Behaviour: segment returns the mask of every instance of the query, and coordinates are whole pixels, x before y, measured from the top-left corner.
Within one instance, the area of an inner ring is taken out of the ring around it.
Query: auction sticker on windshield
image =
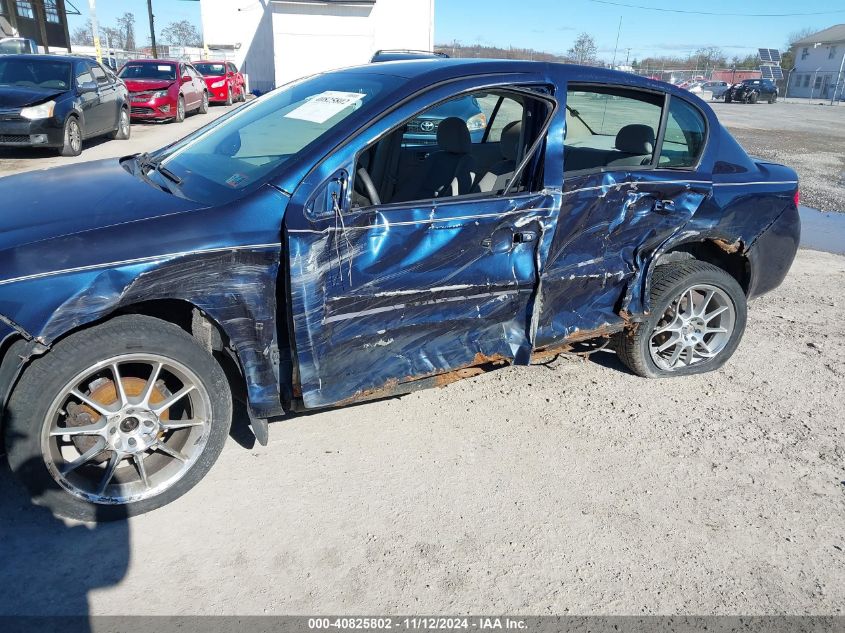
[[[359,93],[332,91],[325,91],[310,99],[305,103],[285,115],[286,118],[293,118],[322,124],[346,108],[356,104],[366,95]]]

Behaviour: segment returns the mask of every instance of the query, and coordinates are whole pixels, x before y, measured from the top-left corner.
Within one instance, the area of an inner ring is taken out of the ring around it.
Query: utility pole
[[[96,13],[96,0],[89,0],[89,10],[91,19],[93,40],[95,49],[96,58],[98,63],[102,63],[102,54],[100,40],[98,30],[98,23]]]
[[[154,20],[154,16],[152,6],[152,0],[147,0],[150,30],[152,55],[154,59],[158,57],[156,42]]]

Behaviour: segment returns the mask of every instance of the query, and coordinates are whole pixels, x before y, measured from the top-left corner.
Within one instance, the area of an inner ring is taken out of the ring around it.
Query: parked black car
[[[93,60],[70,56],[36,55],[11,55],[0,57],[0,146],[57,148],[63,156],[75,156],[81,153],[83,140],[107,134],[116,139],[128,139],[130,135],[129,100],[127,86],[111,72]]]
[[[728,103],[735,101],[746,103],[755,103],[758,101],[765,101],[769,103],[774,103],[777,98],[777,87],[771,80],[765,79],[747,79],[739,83],[732,85],[724,94],[725,102]]]

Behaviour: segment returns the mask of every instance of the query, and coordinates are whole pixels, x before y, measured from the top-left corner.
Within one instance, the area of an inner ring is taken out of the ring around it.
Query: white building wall
[[[817,46],[799,46],[794,49],[795,68],[790,74],[788,95],[794,97],[831,98],[845,54],[845,41],[833,43],[828,43]],[[843,78],[840,78],[839,95],[843,90]]]
[[[202,19],[205,42],[212,48],[219,46],[234,46],[234,60],[249,77],[251,88],[266,91],[300,77],[337,68],[367,63],[377,49],[400,48],[432,50],[434,42],[433,29],[434,0],[376,0],[373,5],[356,3],[282,0],[201,0]]]

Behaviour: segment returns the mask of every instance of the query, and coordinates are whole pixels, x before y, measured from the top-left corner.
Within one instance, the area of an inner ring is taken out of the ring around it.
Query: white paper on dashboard
[[[364,98],[365,94],[335,91],[326,91],[317,95],[284,116],[288,118],[293,118],[318,123],[323,123],[343,110]]]

